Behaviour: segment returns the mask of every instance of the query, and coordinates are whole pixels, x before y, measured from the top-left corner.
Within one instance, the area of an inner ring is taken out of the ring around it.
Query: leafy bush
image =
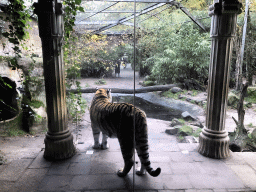
[[[158,53],[151,57],[147,59],[143,64],[151,68],[151,75],[155,77],[160,83],[165,83],[182,82],[186,79],[196,79],[203,83],[208,77],[209,58],[210,54],[210,44],[208,34],[203,33],[201,34],[197,28],[194,28],[194,25],[191,24],[187,25],[183,25],[179,28],[177,32],[173,32],[169,35],[169,39],[164,47],[163,52]]]

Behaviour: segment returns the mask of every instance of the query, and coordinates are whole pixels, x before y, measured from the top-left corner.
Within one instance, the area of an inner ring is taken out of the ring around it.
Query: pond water
[[[174,118],[180,118],[182,112],[178,110],[167,107],[149,102],[139,97],[136,97],[135,95],[135,100],[134,102],[135,106],[143,110],[146,114],[148,118],[160,119],[161,120],[170,121]],[[114,102],[123,103],[121,102],[129,103],[133,104],[133,96],[113,96],[113,102]]]

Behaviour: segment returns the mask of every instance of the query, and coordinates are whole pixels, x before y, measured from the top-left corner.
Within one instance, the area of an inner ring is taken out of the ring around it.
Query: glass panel
[[[87,107],[91,107],[92,100],[96,92],[96,88],[111,89],[113,103],[109,110],[116,114],[105,117],[96,113],[92,113],[92,118],[96,118],[96,122],[102,123],[101,126],[107,129],[126,129],[121,131],[121,141],[128,142],[133,142],[133,134],[128,129],[132,129],[133,124],[132,119],[128,119],[130,106],[125,106],[122,102],[133,104],[134,73],[133,68],[133,49],[134,41],[133,18],[123,22],[125,18],[130,17],[133,13],[133,3],[101,2],[93,1],[95,2],[84,2],[85,12],[78,15],[76,22],[75,33],[73,34],[77,39],[76,43],[69,47],[71,53],[68,59],[73,58],[70,66],[78,67],[81,74],[81,79],[76,79],[80,84],[82,90],[86,90],[90,93],[83,93],[82,97],[86,102]],[[81,116],[82,121],[78,123],[75,115],[74,117],[76,122],[73,125],[77,136],[76,140],[77,146],[81,153],[89,158],[89,175],[94,176],[100,176],[101,184],[101,188],[106,189],[125,189],[133,190],[133,167],[129,172],[125,180],[121,179],[117,176],[117,171],[124,166],[124,162],[118,139],[109,138],[107,147],[102,139],[102,132],[99,137],[99,145],[95,142],[97,135],[95,133],[93,138],[92,124],[95,123],[90,117],[88,108],[85,111],[85,115]],[[124,158],[132,158],[132,143],[125,147]],[[136,86],[139,85],[139,75],[136,71]],[[74,83],[71,88],[77,88]],[[75,101],[71,101],[71,105],[74,105]],[[102,150],[102,148],[110,147],[108,149]],[[109,24],[114,26],[108,28]],[[118,21],[123,24],[117,24]],[[122,126],[119,125],[119,120]],[[115,107],[117,105],[122,107]]]

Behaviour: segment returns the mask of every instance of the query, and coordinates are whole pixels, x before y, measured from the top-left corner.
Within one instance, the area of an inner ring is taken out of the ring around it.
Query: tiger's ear
[[[96,91],[100,88],[96,87],[96,89],[95,87]]]
[[[110,94],[111,93],[111,89],[108,89],[107,92],[107,94]]]

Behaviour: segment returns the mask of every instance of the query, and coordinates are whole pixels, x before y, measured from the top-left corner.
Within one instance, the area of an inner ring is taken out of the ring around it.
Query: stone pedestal
[[[232,55],[232,47],[233,41],[236,31],[237,16],[241,11],[241,3],[235,0],[219,1],[215,0],[213,5],[209,7],[209,15],[212,16],[211,25],[211,36],[212,40],[211,51],[211,55],[209,71],[208,91],[207,106],[206,125],[199,137],[199,153],[205,156],[213,158],[225,158],[229,156],[229,139],[227,131],[225,129],[225,120],[227,101],[229,86],[229,74],[230,62]]]
[[[39,0],[38,3],[34,3],[35,12],[38,16],[39,30],[39,34],[42,40],[43,58],[44,72],[45,84],[46,98],[48,122],[48,131],[46,135],[45,142],[45,147],[44,158],[51,160],[65,159],[71,157],[75,154],[75,148],[73,142],[73,137],[70,131],[67,126],[66,92],[65,83],[65,78],[63,58],[62,46],[64,30],[64,25],[62,11],[62,4],[57,2],[57,0]]]

